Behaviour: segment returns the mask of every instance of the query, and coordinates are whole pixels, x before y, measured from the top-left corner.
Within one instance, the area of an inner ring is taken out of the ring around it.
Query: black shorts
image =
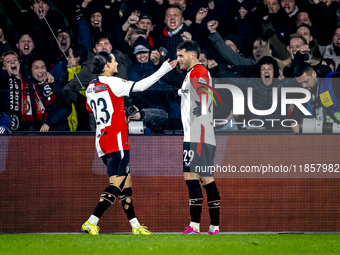
[[[210,166],[214,166],[214,162],[216,147],[212,145],[203,143],[197,144],[199,143],[195,143],[183,142],[183,172],[189,172],[196,173],[202,176],[208,177],[212,177],[214,173],[210,170]]]
[[[129,150],[125,150],[123,151],[119,151],[108,154],[101,157],[104,163],[107,167],[107,173],[109,177],[116,175],[121,176],[126,176],[130,173],[129,166]],[[123,158],[122,154],[124,154]]]

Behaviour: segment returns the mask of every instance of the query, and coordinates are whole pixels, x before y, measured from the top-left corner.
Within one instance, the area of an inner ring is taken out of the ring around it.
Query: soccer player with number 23
[[[86,91],[87,101],[87,109],[94,114],[96,125],[96,139],[95,143],[98,155],[107,167],[107,172],[110,184],[106,188],[101,195],[100,199],[93,213],[89,218],[82,226],[82,230],[91,235],[99,235],[98,221],[103,214],[116,200],[118,196],[124,210],[131,225],[133,234],[151,235],[147,228],[139,223],[136,217],[132,201],[131,177],[129,169],[129,151],[128,130],[125,118],[124,96],[129,96],[131,92],[141,92],[149,88],[163,76],[174,68],[177,64],[177,59],[171,62],[165,61],[159,70],[150,76],[137,82],[128,81],[114,76],[118,71],[117,67],[118,65],[113,54],[106,51],[102,51],[95,55],[93,73],[96,75],[89,85]]]

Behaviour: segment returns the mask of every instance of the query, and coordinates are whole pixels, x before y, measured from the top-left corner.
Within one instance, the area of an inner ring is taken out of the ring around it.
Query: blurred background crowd
[[[246,92],[248,87],[253,87],[253,104],[256,109],[269,109],[273,102],[273,87],[299,86],[290,79],[301,75],[293,72],[300,62],[311,64],[321,77],[332,71],[338,71],[340,60],[340,12],[338,0],[0,0],[0,54],[1,58],[0,85],[0,103],[1,121],[10,123],[12,131],[87,131],[96,129],[93,117],[87,111],[85,105],[86,99],[84,91],[92,78],[93,57],[97,53],[104,50],[113,52],[118,63],[118,77],[137,81],[154,73],[166,59],[176,59],[176,46],[184,40],[195,40],[201,48],[200,62],[207,67],[213,78],[221,78],[232,82]],[[133,94],[124,101],[128,109],[134,108],[139,114],[135,116],[127,111],[129,121],[141,120],[145,122],[147,133],[160,133],[166,130],[181,130],[180,111],[180,100],[177,91],[181,86],[186,74],[177,67],[145,92]],[[233,120],[240,123],[242,119],[263,118],[246,111],[244,116],[233,116],[231,94],[227,91],[219,91],[223,106],[215,109],[215,118]],[[278,123],[266,122],[262,129],[285,129]],[[276,111],[265,118],[282,119],[279,106]],[[224,125],[222,129],[238,130],[243,128],[241,124],[232,126]]]

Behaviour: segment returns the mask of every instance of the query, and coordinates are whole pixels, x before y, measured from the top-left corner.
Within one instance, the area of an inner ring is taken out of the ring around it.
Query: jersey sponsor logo
[[[203,77],[199,77],[198,82],[202,84],[207,84],[205,79]]]
[[[184,93],[188,93],[189,91],[189,89],[181,89],[181,91],[184,95]]]
[[[107,84],[97,84],[99,85],[96,84],[94,88],[93,89],[93,90],[95,93],[103,91],[108,89],[107,86]]]

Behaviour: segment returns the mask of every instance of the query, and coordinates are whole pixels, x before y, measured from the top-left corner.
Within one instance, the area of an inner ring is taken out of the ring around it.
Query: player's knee
[[[109,202],[113,205],[116,200],[116,198],[121,192],[119,188],[115,186],[111,185],[109,185],[104,191],[101,196],[100,198],[100,202],[104,201],[104,200]]]
[[[203,186],[205,188],[207,195],[207,199],[209,208],[218,207],[219,207],[220,203],[220,197],[218,189],[216,185],[215,180],[207,185]]]
[[[212,177],[203,177],[202,179],[201,177],[201,182],[203,186],[207,185],[213,182],[214,182],[214,178]]]
[[[189,195],[190,199],[201,199],[201,197],[203,202],[203,195],[200,183],[199,184],[199,180],[187,180],[186,183],[189,191]]]
[[[132,201],[132,197],[131,199],[132,194],[132,190],[131,187],[129,188],[125,188],[121,193],[119,196],[119,199],[123,206],[124,211],[125,210],[128,210],[130,208]]]

